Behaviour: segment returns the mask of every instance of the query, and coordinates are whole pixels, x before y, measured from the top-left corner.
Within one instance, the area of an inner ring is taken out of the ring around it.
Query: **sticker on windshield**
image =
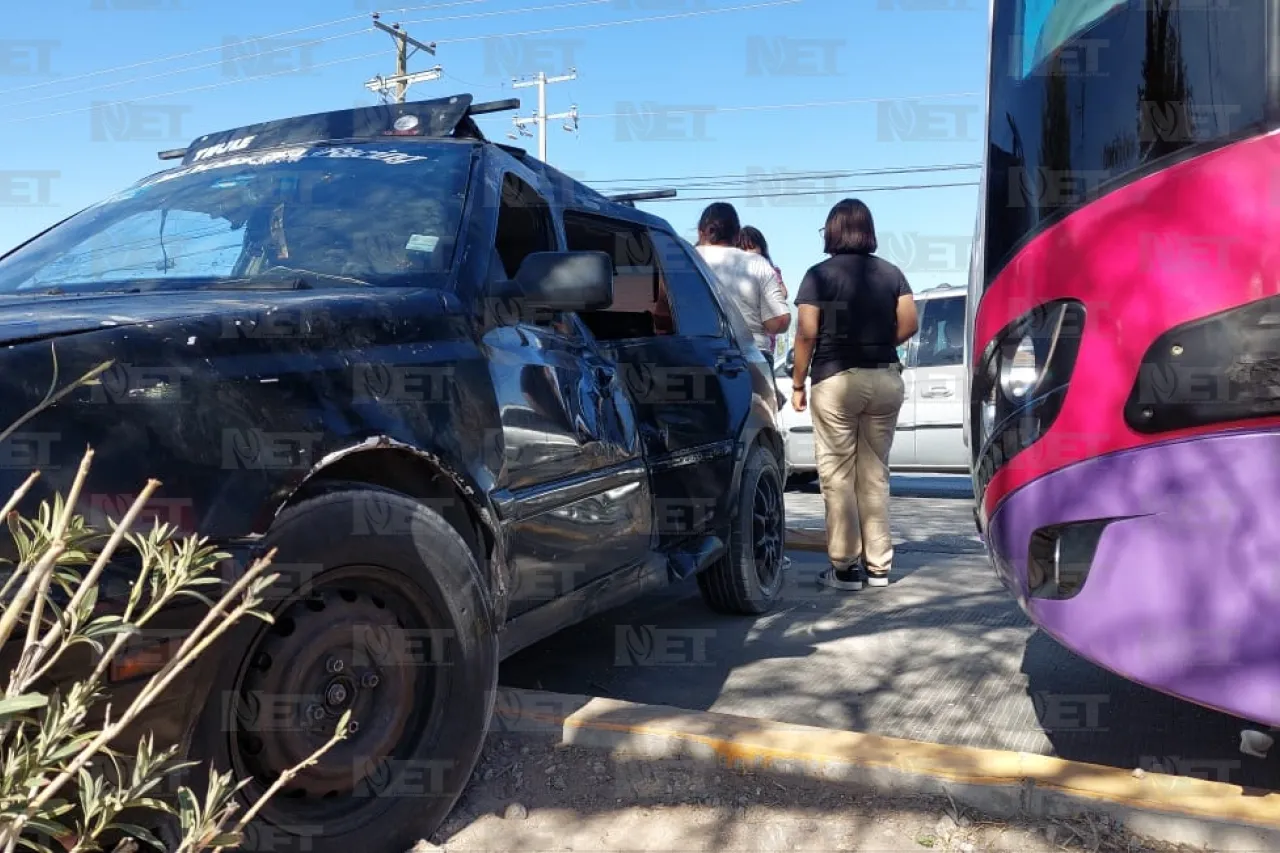
[[[320,149],[308,153],[307,158],[365,159],[370,159],[394,165],[423,161],[430,158],[419,155],[412,155],[398,151],[387,151],[369,150],[349,146]]]
[[[405,248],[408,251],[433,252],[439,241],[439,237],[432,235],[426,235],[415,234],[411,235]]]

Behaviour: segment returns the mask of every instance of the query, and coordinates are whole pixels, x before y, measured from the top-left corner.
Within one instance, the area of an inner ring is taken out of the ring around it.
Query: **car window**
[[[532,253],[553,251],[557,249],[553,220],[549,207],[535,189],[515,175],[508,172],[504,178],[497,228],[489,272],[489,280],[514,279],[525,257]]]
[[[636,224],[591,214],[565,212],[564,221],[567,248],[571,251],[601,251],[613,259],[614,279],[614,301],[608,309],[578,313],[580,317],[598,340],[623,340],[671,334],[675,332],[674,315],[657,253],[647,230]]]
[[[357,146],[300,146],[200,162],[155,174],[67,219],[0,259],[0,293],[57,290],[72,292],[190,290],[248,281],[302,278],[313,286],[446,286],[468,189],[471,156],[465,149],[421,144],[368,143]]]
[[[915,355],[915,367],[960,365],[963,361],[963,339],[965,304],[965,297],[946,297],[921,301],[921,319]]]
[[[682,335],[697,337],[719,337],[723,334],[720,313],[711,291],[711,286],[676,239],[660,231],[652,231],[651,235],[660,257],[667,292],[671,294],[677,332]]]

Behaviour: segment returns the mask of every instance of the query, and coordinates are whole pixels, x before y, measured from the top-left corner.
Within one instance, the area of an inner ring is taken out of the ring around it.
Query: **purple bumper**
[[[1172,442],[1106,456],[1049,474],[1011,494],[997,509],[984,534],[999,575],[1034,623],[1079,655],[1134,682],[1256,722],[1280,726],[1280,432],[1249,432]],[[1029,599],[1027,576],[1028,548],[1033,531],[1046,525],[1120,517],[1103,531],[1086,581],[1077,596],[1066,600]]]

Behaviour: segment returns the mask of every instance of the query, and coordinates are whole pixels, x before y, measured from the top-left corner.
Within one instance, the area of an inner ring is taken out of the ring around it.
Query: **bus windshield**
[[[1024,0],[1022,6],[1021,37],[1021,48],[1022,60],[1020,76],[1025,78],[1059,48],[1113,10],[1126,5],[1127,0]]]
[[[217,159],[159,173],[81,212],[0,259],[0,294],[129,292],[230,287],[278,281],[308,287],[383,285],[439,286],[449,271],[460,225],[469,172],[470,148],[464,145],[371,143],[352,146],[298,146]]]

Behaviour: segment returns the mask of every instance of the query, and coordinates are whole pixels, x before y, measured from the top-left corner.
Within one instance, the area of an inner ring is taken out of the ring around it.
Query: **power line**
[[[51,99],[90,93],[217,67],[223,64],[225,60],[180,68],[140,77],[135,77],[84,89],[7,104],[6,109],[47,101]],[[420,23],[434,23],[463,20],[500,15],[511,15],[544,11],[560,8],[610,2],[615,0],[576,0],[574,2],[487,12],[420,19],[401,23],[405,26]],[[365,34],[371,31],[367,27],[354,31],[315,39],[259,52],[259,56],[265,56]],[[488,0],[461,0],[430,7],[408,7],[413,8],[440,8],[484,2]],[[217,48],[207,48],[180,55],[187,56],[225,49],[225,45]],[[297,32],[333,24],[324,24],[292,31]],[[258,37],[257,39],[275,38],[279,35]],[[140,65],[152,64],[162,60],[154,60]],[[94,76],[100,72],[95,72],[82,76]],[[9,90],[15,93],[21,89]]]
[[[438,40],[438,44],[451,44],[497,38],[510,38],[585,29],[593,29],[637,23],[683,18],[796,4],[804,0],[770,0],[772,1],[746,5],[645,17],[595,23],[571,25],[510,33],[473,36]]]
[[[878,187],[841,188],[830,188],[808,191],[799,190],[770,193],[707,196],[699,197],[679,197],[664,199],[653,199],[652,201],[674,202],[687,201],[710,201],[732,199],[776,198],[821,195],[839,195],[846,196],[871,192],[898,191],[973,186],[978,186],[980,182],[975,181],[940,183]]]
[[[573,2],[565,2],[548,4],[540,7],[522,8],[511,10],[498,10],[451,17],[446,19],[432,19],[410,20],[402,22],[405,26],[420,23],[433,23],[440,20],[455,20],[497,16],[531,12],[541,12],[559,9],[599,5],[606,3],[616,3],[618,0],[573,0]]]
[[[6,90],[0,90],[1,96],[31,89],[71,82],[146,66],[190,57],[224,49],[225,45],[199,49],[143,61],[83,73],[50,81],[44,81]],[[357,20],[365,20],[367,15],[355,15],[257,37],[261,39],[277,38]],[[403,12],[442,8],[488,2],[488,0],[452,0],[452,2],[404,7],[388,11],[392,12]],[[363,34],[368,30],[362,30],[348,35]]]
[[[982,92],[962,92],[934,95],[863,98],[784,104],[726,107],[681,107],[678,112],[692,112],[722,113],[790,109],[802,109],[815,107],[834,106],[914,100],[941,100],[979,96]],[[624,117],[638,114],[643,115],[652,114],[656,111],[641,110],[634,113],[606,113],[582,114],[579,118],[609,118]]]
[[[3,105],[7,109],[34,103],[42,103],[54,98],[62,98],[131,85],[157,79],[172,77],[179,74],[208,69],[223,65],[225,60],[162,72],[146,76],[133,78],[55,95],[41,97]],[[266,56],[285,51],[290,51],[305,46],[309,46],[368,33],[368,29],[361,30],[312,40],[260,52],[259,56]],[[481,2],[484,0],[470,0],[470,2]]]
[[[969,164],[947,164],[922,166],[888,167],[873,169],[842,171],[800,171],[777,173],[762,172],[754,173],[695,175],[672,177],[583,180],[587,185],[636,186],[637,191],[644,189],[643,183],[667,184],[672,182],[705,181],[731,183],[751,183],[762,180],[795,179],[817,180],[869,176],[906,174],[922,172],[980,169],[981,163]]]
[[[773,6],[790,5],[803,0],[773,0],[773,2],[696,11],[663,16],[653,16],[592,24],[570,25],[562,27],[513,33],[487,35],[446,40],[437,40],[436,44],[455,43],[493,38],[505,38],[582,29],[588,29],[738,11],[744,11]],[[227,80],[211,84],[110,102],[100,106],[115,106],[234,85],[276,76],[294,74],[293,69],[246,78]],[[85,112],[94,109],[95,105],[6,120],[9,123],[18,123]],[[384,56],[380,53],[371,53],[310,65],[311,70]]]

